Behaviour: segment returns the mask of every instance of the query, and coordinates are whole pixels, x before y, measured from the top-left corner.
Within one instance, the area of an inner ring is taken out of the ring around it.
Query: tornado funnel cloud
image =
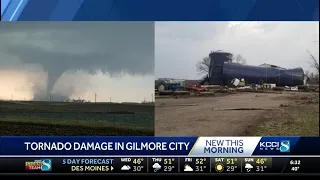
[[[48,76],[47,77],[47,84],[46,93],[47,97],[51,100],[52,92],[55,85],[58,80],[62,75],[64,72],[61,68],[60,71],[53,71],[52,69],[48,69],[47,72]]]
[[[8,64],[14,60],[20,62],[22,66],[34,64],[35,65],[40,65],[47,76],[42,78],[46,83],[46,87],[37,86],[32,88],[35,100],[48,100],[52,94],[54,100],[66,98],[64,100],[72,96],[77,88],[73,87],[69,88],[61,88],[65,91],[56,91],[56,88],[61,89],[56,83],[64,80],[64,74],[69,71],[74,73],[80,71],[91,76],[95,76],[99,72],[105,73],[103,75],[117,76],[122,73],[143,76],[153,75],[154,71],[154,22],[89,22],[73,23],[61,22],[57,23],[47,22],[29,22],[27,23],[2,23],[0,30],[0,53],[5,53],[8,58],[4,58],[0,60],[0,66]],[[82,79],[79,79],[75,82],[67,82],[67,84],[57,83],[61,86],[67,86],[71,83],[76,83]]]

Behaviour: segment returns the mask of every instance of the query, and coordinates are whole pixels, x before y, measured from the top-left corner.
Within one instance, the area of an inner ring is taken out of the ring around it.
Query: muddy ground
[[[209,97],[194,97],[174,99],[172,98],[160,98],[156,100],[155,134],[158,136],[236,136],[247,135],[248,128],[252,128],[252,126],[261,124],[261,115],[269,114],[269,119],[273,119],[273,113],[282,108],[290,106],[298,106],[304,104],[297,101],[300,97],[305,98],[307,104],[310,98],[317,98],[314,93],[292,92],[284,92],[282,93],[240,93],[221,96]]]

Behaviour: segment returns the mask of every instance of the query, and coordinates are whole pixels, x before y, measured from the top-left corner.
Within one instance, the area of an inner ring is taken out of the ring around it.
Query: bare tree
[[[311,67],[315,69],[319,75],[319,60],[317,60],[307,49],[307,53],[309,54],[311,61]]]
[[[245,59],[239,54],[238,54],[233,58],[233,62],[241,64],[246,64],[246,59]]]
[[[209,76],[210,65],[210,61],[211,61],[210,57],[207,56],[202,59],[202,61],[199,61],[196,66],[198,73],[202,75]],[[245,59],[239,54],[238,54],[235,56],[234,57],[231,53],[230,56],[227,57],[229,58],[231,62],[232,61],[236,63],[242,64],[246,64],[246,59]],[[221,52],[221,50],[216,50],[218,51],[211,51],[211,53],[216,52]]]
[[[203,61],[199,61],[196,66],[198,73],[202,75],[207,75],[205,76],[209,75],[210,63],[210,57],[205,57],[201,60]]]
[[[309,72],[311,71],[304,69],[304,75],[306,79],[306,82],[309,82],[311,78],[312,73]]]
[[[304,75],[307,77],[310,77],[310,71],[305,69],[304,71]]]

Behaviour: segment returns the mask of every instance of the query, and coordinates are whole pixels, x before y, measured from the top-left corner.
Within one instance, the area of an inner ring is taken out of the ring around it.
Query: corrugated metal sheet
[[[228,85],[232,79],[237,78],[244,78],[247,84],[257,83],[258,85],[261,80],[265,83],[272,83],[278,86],[289,86],[304,85],[304,72],[302,68],[286,69],[275,66],[256,66],[244,65],[230,62],[230,54],[222,52],[215,52],[208,55],[211,59],[209,74],[210,84],[215,85]]]
[[[210,59],[211,59],[209,71],[209,83],[213,85],[222,85],[223,82],[222,75],[223,66],[225,62],[230,62],[232,54],[224,52],[213,52],[209,54]]]
[[[265,83],[270,83],[275,84],[278,86],[290,86],[303,85],[304,81],[304,72],[302,68],[288,69],[284,69],[272,67],[253,66],[231,63],[225,63],[223,67],[222,74],[223,84],[227,84],[234,78],[244,78],[247,84],[250,84],[254,83],[259,84],[260,80],[261,80]]]

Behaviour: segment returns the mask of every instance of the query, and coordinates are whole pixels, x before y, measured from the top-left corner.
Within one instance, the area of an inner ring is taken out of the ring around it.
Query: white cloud
[[[126,170],[126,171],[131,169],[132,168],[128,165],[123,165],[121,168],[121,170]]]

